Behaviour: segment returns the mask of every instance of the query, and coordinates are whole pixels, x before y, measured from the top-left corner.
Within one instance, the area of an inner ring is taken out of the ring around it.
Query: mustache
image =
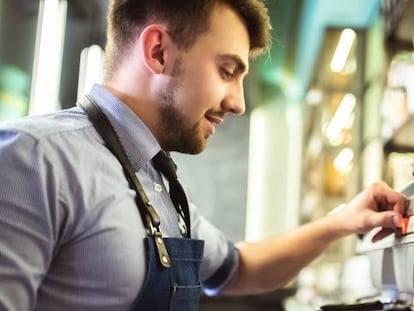
[[[224,119],[227,114],[227,113],[221,110],[219,110],[209,109],[205,114],[205,116],[211,117],[215,118]]]

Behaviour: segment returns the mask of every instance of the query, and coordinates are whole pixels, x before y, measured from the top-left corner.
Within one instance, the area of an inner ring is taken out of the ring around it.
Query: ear
[[[142,58],[144,63],[148,69],[152,72],[156,74],[162,73],[165,69],[168,57],[168,49],[170,46],[171,41],[169,36],[164,25],[153,24],[146,27],[142,32],[140,38],[140,46]]]

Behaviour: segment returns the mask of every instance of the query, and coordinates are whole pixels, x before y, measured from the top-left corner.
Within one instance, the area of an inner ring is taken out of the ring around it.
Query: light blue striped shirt
[[[0,309],[13,310],[129,310],[140,290],[145,276],[145,255],[143,239],[146,235],[134,198],[135,193],[130,189],[120,164],[106,147],[83,111],[78,106],[55,114],[24,118],[1,127],[0,135]],[[161,230],[165,236],[176,237],[180,236],[176,212],[169,197],[161,176],[151,165],[150,160],[161,148],[149,130],[131,110],[103,87],[95,84],[90,94],[100,106],[114,127],[150,200],[161,217]],[[234,257],[232,269],[220,269],[227,277],[214,290],[219,291],[231,278],[237,267],[237,252],[230,253],[228,244],[223,234],[201,216],[195,207],[191,204],[192,237],[205,240],[205,249],[200,278],[204,280],[210,279],[228,258]]]

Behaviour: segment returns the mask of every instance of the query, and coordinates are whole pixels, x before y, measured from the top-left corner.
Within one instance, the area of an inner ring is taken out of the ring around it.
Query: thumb
[[[373,236],[372,241],[375,242],[393,233],[396,228],[400,228],[402,224],[402,217],[400,214],[390,211],[385,212],[375,213],[370,220],[372,225],[375,227],[381,227],[382,229],[380,230]]]

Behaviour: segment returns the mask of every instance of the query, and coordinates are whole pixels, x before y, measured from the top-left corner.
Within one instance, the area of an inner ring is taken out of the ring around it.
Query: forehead
[[[230,6],[219,4],[221,5],[216,5],[212,12],[210,19],[210,26],[208,31],[200,35],[200,36],[195,44],[202,48],[209,48],[217,54],[224,55],[234,55],[239,59],[247,70],[249,57],[250,45],[249,35],[246,27],[244,23],[237,13]]]

